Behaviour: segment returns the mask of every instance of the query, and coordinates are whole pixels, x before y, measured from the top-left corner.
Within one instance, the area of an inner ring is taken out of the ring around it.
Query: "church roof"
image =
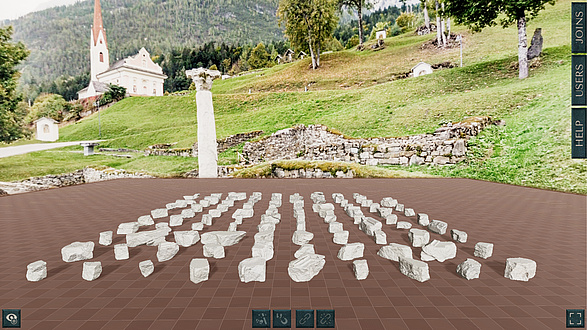
[[[122,68],[126,68],[155,75],[167,78],[167,76],[157,71],[139,67],[128,63],[137,58],[143,49],[136,54],[136,55],[132,56],[119,60],[114,63],[105,71],[98,74],[97,76],[100,76],[106,73]]]
[[[94,45],[98,44],[97,43],[99,33],[101,30],[104,37],[104,41],[107,47],[107,44],[106,35],[103,26],[102,16],[101,11],[100,0],[95,0],[94,9],[93,33],[93,39]]]
[[[100,93],[104,93],[108,91],[109,85],[98,81],[91,81],[90,84],[92,84],[96,92]],[[79,93],[77,94],[82,93],[88,90],[89,86],[85,88],[77,92]]]

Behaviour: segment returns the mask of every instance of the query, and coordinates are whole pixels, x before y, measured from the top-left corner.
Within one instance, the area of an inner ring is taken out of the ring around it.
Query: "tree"
[[[267,51],[263,43],[259,43],[251,52],[248,61],[249,64],[252,69],[257,69],[267,67],[271,62],[270,55]]]
[[[38,96],[26,117],[25,122],[29,124],[38,119],[44,117],[50,118],[59,121],[63,120],[66,113],[69,112],[71,106],[61,95],[55,94],[42,94]]]
[[[0,28],[0,141],[12,141],[24,136],[24,130],[22,126],[22,122],[24,115],[19,109],[18,104],[22,97],[16,93],[16,87],[19,76],[16,66],[28,56],[29,52],[21,42],[15,43],[10,42],[13,31],[12,25],[4,28]]]
[[[527,45],[526,22],[537,16],[540,11],[544,9],[546,4],[554,5],[556,0],[445,0],[447,13],[455,18],[456,23],[466,25],[472,30],[477,32],[482,30],[484,27],[497,25],[498,15],[502,14],[506,17],[501,18],[499,22],[504,28],[512,24],[517,23],[518,33],[518,52],[519,78],[524,80],[528,75]]]
[[[280,26],[285,25],[285,33],[293,46],[298,49],[309,50],[311,56],[313,69],[319,68],[320,63],[320,53],[325,42],[331,38],[333,31],[337,24],[338,20],[336,13],[337,0],[280,0],[277,14]]]
[[[358,23],[359,29],[358,27],[359,39],[359,45],[362,45],[364,40],[363,33],[363,19],[362,10],[363,8],[367,9],[371,9],[374,4],[373,0],[339,0],[339,5],[341,9],[344,5],[345,7],[354,9],[357,11],[358,19]]]

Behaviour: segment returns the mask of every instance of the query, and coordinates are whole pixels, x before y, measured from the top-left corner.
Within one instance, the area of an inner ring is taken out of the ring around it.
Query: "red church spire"
[[[104,42],[106,43],[106,35],[103,26],[102,16],[101,11],[100,0],[95,0],[94,12],[93,31],[93,39],[94,45],[97,45],[99,33],[101,30],[104,38]]]

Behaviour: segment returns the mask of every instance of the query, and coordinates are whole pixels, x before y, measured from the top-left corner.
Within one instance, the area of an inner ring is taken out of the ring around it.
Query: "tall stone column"
[[[214,113],[211,89],[213,80],[221,76],[220,72],[216,70],[210,70],[201,68],[186,71],[187,77],[192,79],[196,86],[197,120],[198,129],[197,133],[199,174],[199,178],[218,178],[217,163],[218,159]]]

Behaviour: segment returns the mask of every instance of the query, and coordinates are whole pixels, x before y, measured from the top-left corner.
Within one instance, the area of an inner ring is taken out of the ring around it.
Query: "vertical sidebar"
[[[587,21],[587,2],[572,2],[571,24],[572,42],[572,53],[571,84],[572,94],[571,103],[572,109],[571,122],[572,154],[572,158],[587,158],[587,147],[585,141],[585,127],[587,119],[587,81],[586,77],[587,71],[587,38],[586,33]]]

